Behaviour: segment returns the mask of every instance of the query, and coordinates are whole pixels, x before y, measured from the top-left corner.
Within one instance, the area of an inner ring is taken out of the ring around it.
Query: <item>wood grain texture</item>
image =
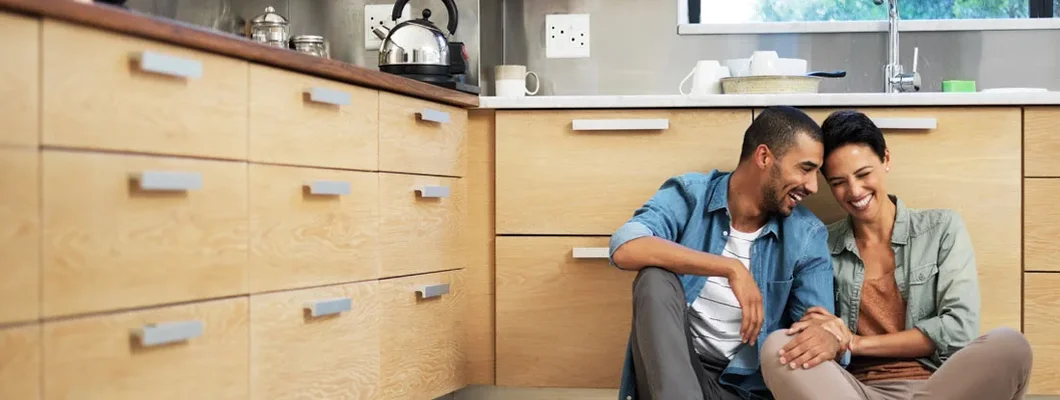
[[[380,173],[379,177],[381,210],[380,229],[380,250],[381,258],[380,277],[391,277],[462,268],[467,266],[463,239],[466,208],[465,186],[463,179]],[[450,197],[440,198],[422,198],[414,191],[425,185],[447,186],[450,190]]]
[[[68,0],[0,0],[0,8],[86,25],[96,28],[165,42],[190,48],[202,50],[348,83],[389,91],[463,107],[478,107],[478,96],[447,89],[421,82],[335,60],[325,59],[285,49],[277,48],[254,42],[244,38],[173,20],[126,11],[112,6],[86,4]]]
[[[469,386],[456,393],[455,400],[613,400],[619,397],[618,389],[594,389],[572,388],[528,388],[485,386]]]
[[[466,155],[467,111],[456,107],[442,105],[422,100],[390,93],[380,93],[379,118],[379,169],[383,171],[452,176],[465,176],[467,162]],[[418,115],[426,109],[449,113],[450,122],[442,123],[420,120]]]
[[[498,234],[566,234],[609,235],[631,217],[633,212],[647,201],[669,177],[689,172],[705,172],[713,169],[732,170],[737,165],[743,134],[751,121],[750,109],[727,110],[542,110],[496,111],[496,229]],[[573,119],[628,119],[669,118],[669,129],[662,131],[573,131]]]
[[[495,381],[495,334],[493,294],[494,290],[494,257],[495,253],[494,204],[494,112],[490,110],[473,110],[469,112],[468,131],[468,169],[466,178],[467,194],[467,227],[465,236],[467,268],[465,269],[466,289],[469,295],[466,323],[467,335],[467,376],[469,385],[492,385]]]
[[[610,266],[606,259],[573,259],[571,253],[574,247],[608,247],[608,237],[520,237],[502,236],[497,238],[496,339],[496,381],[498,386],[558,387],[575,388],[618,388],[632,316],[632,283],[637,273],[623,271]]]
[[[378,170],[379,104],[377,91],[259,65],[250,65],[249,159],[255,161],[296,165],[368,170]],[[312,88],[321,88],[343,92],[351,97],[350,105],[335,105],[312,102],[304,92]]]
[[[1024,113],[1024,125],[1023,129],[1024,149],[1024,174],[1028,177],[1060,177],[1060,137],[1060,127],[1057,123],[1060,118],[1060,107],[1026,107]]]
[[[971,108],[868,108],[860,110],[872,117],[910,118],[937,118],[938,129],[927,131],[884,131],[886,141],[891,153],[891,167],[886,183],[888,191],[902,199],[909,208],[948,208],[957,211],[963,219],[974,245],[981,295],[981,332],[1001,326],[1020,328],[1022,259],[1021,194],[1021,110],[1017,107],[975,107]],[[821,177],[818,192],[803,202],[825,222],[832,222],[845,215]],[[807,109],[811,116],[820,123],[830,114],[829,109]]]
[[[81,318],[45,323],[43,330],[44,356],[44,399],[124,400],[128,399],[179,400],[202,398],[206,393],[209,399],[246,399],[248,395],[248,337],[248,302],[246,296],[230,299],[195,303],[177,306]],[[183,342],[151,347],[143,347],[131,337],[131,332],[148,324],[191,320],[203,321],[203,335]]]
[[[38,319],[40,315],[40,182],[39,153],[37,149],[13,148],[0,148],[0,324],[19,321],[29,321]]]
[[[0,399],[23,400],[37,400],[41,398],[41,365],[42,350],[40,325],[34,324],[18,327],[0,328]]]
[[[45,150],[42,157],[43,227],[43,315],[48,317],[121,308],[145,306],[246,293],[247,235],[247,167],[245,163]],[[184,192],[144,192],[135,187],[129,176],[147,170],[157,170],[201,173],[203,188]]]
[[[1024,206],[1023,210],[1024,258],[1024,270],[1028,272],[1035,271],[1047,271],[1060,272],[1060,222],[1060,210],[1057,206],[1057,199],[1060,199],[1060,179],[1040,178],[1029,178],[1024,180]]]
[[[0,146],[14,146],[37,147],[40,136],[39,122],[40,112],[40,21],[35,18],[0,12],[0,54],[4,54],[0,67],[0,109]]]
[[[251,248],[248,275],[249,291],[255,292],[343,283],[376,278],[379,272],[378,230],[379,226],[379,194],[377,174],[373,173],[251,164],[249,170],[250,244]],[[310,195],[304,184],[316,180],[349,182],[352,194],[337,196]]]
[[[465,315],[463,319],[466,336],[466,344],[465,351],[467,364],[465,368],[468,385],[492,385],[495,381],[495,318],[494,295],[490,293],[484,293],[472,294],[469,289]],[[464,270],[465,276],[469,270]]]
[[[463,286],[462,270],[381,280],[379,290],[381,309],[381,345],[380,386],[383,399],[433,399],[461,388],[465,386],[465,339],[463,319],[466,297]],[[450,284],[450,292],[439,297],[423,299],[415,291],[426,285],[446,284]]]
[[[263,400],[308,399],[349,400],[354,399],[375,399],[378,395],[379,363],[379,320],[377,291],[378,283],[371,282],[256,295],[250,295],[251,334],[251,398]],[[350,298],[353,304],[350,311],[328,316],[313,317],[303,308],[305,304],[336,298]]]
[[[1060,302],[1060,274],[1050,273],[1025,273],[1024,278],[1024,332],[1032,347],[1034,360],[1030,383],[1029,394],[1042,395],[1060,395],[1060,337],[1057,333],[1057,327],[1060,323],[1060,315],[1057,311],[1057,306]]]

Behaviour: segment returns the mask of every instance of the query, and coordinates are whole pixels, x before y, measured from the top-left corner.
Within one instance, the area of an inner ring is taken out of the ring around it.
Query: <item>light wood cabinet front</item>
[[[379,102],[377,91],[259,65],[250,65],[249,159],[255,161],[284,164],[366,170],[376,170],[378,166],[378,136]]]
[[[381,280],[379,286],[379,294],[381,310],[381,343],[380,386],[382,399],[433,399],[461,388],[466,385],[464,348],[465,342],[463,317],[466,297],[463,287],[462,271],[444,272]]]
[[[379,168],[382,171],[463,177],[466,169],[466,147],[467,111],[460,108],[382,91],[379,96]]]
[[[0,328],[0,399],[21,400],[40,400],[41,366],[41,331],[39,325],[34,325]]]
[[[610,235],[656,192],[667,178],[689,172],[705,172],[715,169],[730,171],[738,164],[743,135],[751,121],[751,111],[746,109],[729,110],[600,110],[592,111],[540,110],[496,111],[496,228],[498,234],[555,234]],[[575,130],[573,124],[585,125],[613,125],[609,130]],[[638,124],[663,120],[669,125],[666,129],[646,129]]]
[[[0,148],[0,323],[35,320],[39,317],[40,261],[40,190],[39,153],[37,149],[23,148]]]
[[[1024,172],[1026,177],[1060,177],[1060,126],[1056,125],[1060,117],[1060,107],[1029,107],[1024,109],[1024,118],[1023,135],[1025,152],[1024,157]]]
[[[246,293],[247,235],[247,167],[245,163],[48,150],[43,153],[42,173],[43,209],[43,314],[47,317],[185,301]]]
[[[251,251],[248,276],[250,292],[256,292],[342,283],[377,278],[379,265],[378,244],[379,203],[378,177],[376,173],[342,171],[252,164],[249,169],[250,179],[250,221]]]
[[[1025,273],[1024,278],[1024,333],[1031,344],[1033,352],[1033,367],[1028,394],[1037,395],[1060,395],[1060,337],[1057,333],[1057,327],[1060,323],[1060,314],[1057,310],[1057,306],[1060,302],[1060,274],[1052,273]]]
[[[39,142],[40,101],[40,20],[15,14],[0,12],[0,52],[3,56],[0,65],[0,100],[0,146],[13,146],[36,147]]]
[[[1024,271],[1047,271],[1060,272],[1060,225],[1060,208],[1057,203],[1060,198],[1060,179],[1042,178],[1027,178],[1025,182],[1024,191],[1025,195],[1023,212],[1024,230]]]
[[[637,273],[623,271],[611,266],[603,251],[608,245],[607,237],[517,237],[497,236],[496,314],[496,382],[498,386],[564,387],[579,388],[618,388],[632,316],[632,283]],[[589,258],[581,258],[584,251]]]
[[[242,400],[248,398],[249,358],[248,304],[245,297],[98,316],[92,316],[46,323],[43,328],[44,362],[44,400],[74,399],[123,400],[129,399],[178,400],[207,398],[221,400]]]
[[[381,217],[380,226],[381,278],[463,268],[465,267],[463,231],[466,205],[465,190],[462,179],[396,174],[379,174]]]
[[[247,151],[247,62],[213,54],[48,19],[43,22],[42,141],[45,145],[231,159],[245,159]]]
[[[337,400],[374,399],[378,396],[379,362],[379,334],[377,282],[371,282],[272,293],[251,296],[251,398],[264,400],[303,399],[307,398]]]

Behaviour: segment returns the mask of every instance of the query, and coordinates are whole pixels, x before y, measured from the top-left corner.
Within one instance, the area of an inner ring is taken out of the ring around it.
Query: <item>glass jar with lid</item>
[[[316,35],[298,35],[291,38],[291,46],[294,50],[320,57],[326,58],[330,58],[329,53],[329,46],[327,42],[322,36]]]
[[[267,6],[262,14],[260,14],[251,19],[247,25],[247,36],[252,40],[274,46],[288,48],[289,32],[289,23],[288,19],[277,13],[275,9],[271,6]]]

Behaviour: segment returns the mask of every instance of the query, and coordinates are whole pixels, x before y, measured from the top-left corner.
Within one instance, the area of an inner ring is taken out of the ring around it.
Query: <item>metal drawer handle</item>
[[[450,196],[450,188],[446,186],[436,186],[426,185],[416,189],[416,192],[419,193],[420,197],[427,198],[444,198]]]
[[[937,128],[937,118],[870,118],[879,129],[900,130],[932,130]]]
[[[327,195],[336,196],[349,195],[351,192],[351,186],[350,182],[340,181],[315,180],[314,181],[307,182],[303,185],[308,188],[311,195]]]
[[[201,189],[202,185],[202,173],[192,172],[154,171],[145,171],[132,175],[131,179],[136,181],[139,189],[145,191],[188,191]]]
[[[450,284],[446,283],[447,284],[440,284],[424,286],[416,291],[423,299],[429,298],[438,297],[442,295],[450,293]]]
[[[304,304],[304,309],[309,310],[311,317],[318,317],[342,313],[350,311],[352,308],[352,300],[349,298],[337,298],[331,299],[321,300],[314,302]]]
[[[143,51],[136,56],[140,69],[147,72],[176,77],[187,78],[201,78],[203,74],[203,65],[201,61],[172,56],[154,51]]]
[[[608,247],[576,247],[572,249],[572,256],[576,259],[608,259],[610,250]]]
[[[352,95],[349,93],[337,90],[319,87],[314,87],[305,91],[308,95],[310,101],[327,104],[330,104],[339,106],[350,105],[352,101]]]
[[[607,130],[620,131],[625,130],[629,131],[652,130],[665,130],[669,128],[669,119],[577,119],[572,121],[572,129],[578,131],[594,131]]]
[[[450,123],[450,114],[447,112],[424,108],[418,115],[421,120],[439,123]]]
[[[132,334],[139,344],[144,347],[156,346],[185,341],[201,336],[204,332],[204,322],[200,320],[192,320],[188,321],[169,322],[146,325],[140,328],[133,330]]]

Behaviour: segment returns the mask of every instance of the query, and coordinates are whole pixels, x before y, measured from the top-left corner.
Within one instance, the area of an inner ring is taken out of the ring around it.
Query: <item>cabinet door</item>
[[[40,314],[40,180],[39,165],[40,153],[35,149],[0,148],[0,325],[10,322],[36,320]]]
[[[497,237],[496,316],[496,385],[502,386],[566,387],[577,388],[618,388],[632,316],[632,282],[636,275],[610,266],[606,256],[608,237],[508,237]]]
[[[0,12],[0,54],[3,54],[3,60],[0,64],[0,96],[4,99],[0,104],[0,146],[19,146],[36,147],[39,142],[40,50],[40,23],[38,19]]]
[[[1057,325],[1060,325],[1060,312],[1056,309],[1060,301],[1060,274],[1052,273],[1026,273],[1025,278],[1024,298],[1025,304],[1025,334],[1032,346],[1033,356],[1033,366],[1028,395],[1060,395],[1060,337],[1057,333]]]

